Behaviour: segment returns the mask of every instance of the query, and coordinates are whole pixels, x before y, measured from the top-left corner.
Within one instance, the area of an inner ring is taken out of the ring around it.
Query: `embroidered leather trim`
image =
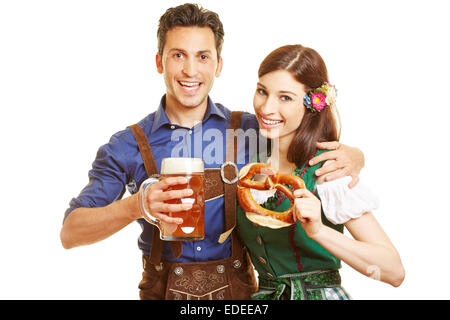
[[[202,300],[206,297],[210,300],[224,300],[225,298],[225,289],[230,286],[229,285],[225,285],[225,286],[219,288],[201,295],[197,295],[177,290],[173,289],[169,289],[174,295],[174,300]]]

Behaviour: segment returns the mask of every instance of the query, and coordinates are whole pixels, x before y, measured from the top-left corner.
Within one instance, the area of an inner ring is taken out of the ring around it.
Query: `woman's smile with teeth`
[[[260,118],[263,123],[269,125],[275,125],[280,123],[284,121],[280,120],[270,120],[262,117]]]

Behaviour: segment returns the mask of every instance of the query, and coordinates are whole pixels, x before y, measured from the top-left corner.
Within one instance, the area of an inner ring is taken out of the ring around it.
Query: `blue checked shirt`
[[[164,95],[156,112],[152,113],[138,123],[146,133],[159,172],[162,159],[166,157],[203,157],[205,168],[219,168],[225,159],[226,130],[229,126],[231,111],[219,104],[214,103],[208,98],[207,110],[202,122],[197,124],[192,128],[186,128],[170,123],[165,112],[165,97]],[[89,182],[78,197],[71,199],[69,208],[65,213],[64,219],[75,209],[79,207],[102,207],[122,198],[126,189],[132,194],[136,193],[147,176],[137,144],[131,130],[128,128],[113,135],[108,143],[100,147],[95,160],[89,174]],[[200,241],[186,241],[182,243],[183,248],[182,255],[177,260],[173,256],[170,246],[166,241],[162,253],[162,259],[181,262],[197,262],[223,259],[229,257],[231,253],[231,236],[222,244],[218,244],[218,238],[224,230],[224,198],[221,197],[205,202],[205,239]],[[241,127],[247,135],[243,142],[239,138],[237,154],[237,163],[239,170],[257,152],[256,147],[259,140],[257,134],[258,123],[254,115],[247,113],[242,114]],[[138,239],[138,245],[144,254],[150,254],[152,242],[153,226],[143,219],[138,219],[142,232]]]

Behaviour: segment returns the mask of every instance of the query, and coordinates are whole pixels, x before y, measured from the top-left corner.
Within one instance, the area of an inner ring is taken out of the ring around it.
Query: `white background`
[[[0,212],[0,299],[138,299],[138,284],[142,271],[137,241],[140,229],[135,222],[103,242],[69,250],[62,249],[59,238],[64,213],[71,198],[77,195],[87,182],[87,174],[99,146],[107,142],[112,134],[139,120],[155,110],[165,89],[162,76],[156,73],[155,62],[157,21],[165,10],[184,1],[0,1],[0,22],[1,193]],[[331,80],[339,89],[338,105],[343,125],[341,142],[361,148],[367,161],[361,177],[381,197],[381,208],[374,213],[399,251],[406,270],[406,279],[399,289],[367,278],[345,265],[342,271],[343,285],[355,299],[449,299],[447,268],[450,264],[448,227],[450,220],[448,188],[449,94],[448,1],[242,1],[201,1],[205,7],[219,13],[225,27],[224,68],[213,89],[210,97],[231,109],[252,111],[252,100],[259,64],[270,51],[282,45],[299,43],[315,48],[326,60]]]

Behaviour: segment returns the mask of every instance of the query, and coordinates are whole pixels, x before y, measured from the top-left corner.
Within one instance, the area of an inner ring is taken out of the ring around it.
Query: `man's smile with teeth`
[[[188,87],[191,88],[200,86],[201,83],[199,82],[192,82],[178,81],[180,85],[184,87]]]

